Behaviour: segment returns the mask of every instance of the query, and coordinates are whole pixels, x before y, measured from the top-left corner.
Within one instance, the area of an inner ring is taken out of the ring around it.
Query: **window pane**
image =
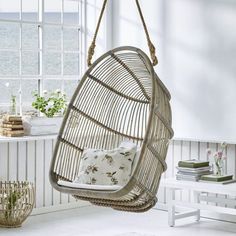
[[[38,48],[39,41],[38,26],[36,25],[27,24],[23,24],[22,27],[22,48],[27,50],[30,49],[37,50]]]
[[[33,92],[38,91],[38,80],[36,79],[23,79],[21,80],[22,96],[22,111],[24,115],[38,115],[38,112],[32,107],[32,103],[34,100],[34,98],[32,94]]]
[[[37,52],[22,52],[22,75],[38,75],[39,73],[39,56]]]
[[[19,13],[20,11],[20,0],[13,0],[3,1],[1,0],[0,3],[0,19],[5,19],[18,20],[20,15]]]
[[[76,89],[78,84],[78,80],[67,80],[65,81],[64,82],[64,91],[66,95],[68,101],[69,101],[74,93],[75,89]]]
[[[34,108],[32,107],[32,103],[23,103],[22,106],[22,111],[23,115],[31,116],[35,116],[34,117],[39,115],[39,111],[38,111]]]
[[[46,79],[43,82],[43,89],[48,91],[49,94],[56,91],[57,89],[61,90],[62,86],[62,80]]]
[[[67,24],[79,24],[79,20],[78,7],[78,1],[69,0],[65,0],[64,3],[64,23]]]
[[[11,52],[3,51],[1,52],[0,53],[0,75],[19,75],[19,53],[17,52]]]
[[[20,80],[14,80],[8,79],[10,80],[2,79],[0,81],[0,92],[1,90],[0,97],[0,102],[1,106],[4,102],[5,105],[12,105],[12,96],[14,96],[16,97],[16,101],[18,109],[19,109],[19,94],[20,84]]]
[[[45,26],[44,29],[44,38],[45,48],[49,50],[61,50],[61,28],[59,27]]]
[[[79,50],[79,31],[77,29],[73,29],[67,28],[68,29],[64,29],[63,33],[63,37],[64,43],[63,42],[64,48],[64,50],[72,51],[76,51]]]
[[[37,79],[33,80],[35,79],[23,79],[21,80],[22,96],[22,100],[23,106],[29,104],[31,104],[34,100],[34,98],[32,94],[33,92],[38,91],[38,81]]]
[[[0,119],[1,119],[3,115],[9,113],[10,109],[10,106],[6,104],[1,104],[0,102]]]
[[[47,0],[49,1],[45,1],[45,7],[44,5],[45,11],[44,16],[45,22],[60,23],[61,21],[61,14],[62,4],[62,0],[55,0],[51,1]]]
[[[19,24],[10,23],[4,22],[0,22],[0,49],[19,49],[20,35],[20,28]]]
[[[79,73],[79,54],[75,53],[65,53],[64,56],[64,75],[78,75]]]
[[[49,75],[60,75],[61,73],[61,54],[59,53],[45,53],[43,57],[44,58],[43,63],[44,74]]]
[[[56,23],[60,23],[61,21],[61,13],[51,12],[46,12],[44,13],[45,21],[45,22]]]
[[[26,21],[37,21],[38,19],[38,0],[22,0],[22,19]]]

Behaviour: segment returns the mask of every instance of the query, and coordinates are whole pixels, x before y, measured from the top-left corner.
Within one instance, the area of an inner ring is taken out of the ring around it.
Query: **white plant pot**
[[[62,116],[52,117],[53,118],[43,117],[35,117],[25,116],[24,115],[23,120],[24,131],[26,135],[44,135],[57,134],[59,131],[63,118]]]

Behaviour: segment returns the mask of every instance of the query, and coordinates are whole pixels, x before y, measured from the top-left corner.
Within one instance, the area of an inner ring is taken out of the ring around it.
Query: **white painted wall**
[[[175,137],[185,138],[213,140],[236,140],[236,105],[236,32],[235,28],[236,22],[236,2],[232,0],[150,0],[147,1],[140,0],[147,23],[150,31],[151,37],[157,49],[157,54],[160,63],[156,68],[157,73],[169,89],[172,95],[173,125],[175,133]],[[148,53],[148,50],[138,14],[133,0],[113,0],[113,46],[128,45],[134,45],[143,49]]]
[[[101,9],[103,1],[104,0],[81,0],[83,9],[82,16],[82,29],[81,27],[82,35],[82,54],[83,58],[82,58],[84,66],[83,70],[84,72],[87,68],[87,53],[92,41],[95,31],[97,23]],[[107,50],[110,46],[110,43],[111,39],[106,35],[110,35],[110,29],[109,25],[110,19],[109,11],[105,11],[98,34],[96,42],[95,53],[93,59],[93,61],[98,57],[106,52]],[[111,4],[109,1],[107,8],[110,8]]]

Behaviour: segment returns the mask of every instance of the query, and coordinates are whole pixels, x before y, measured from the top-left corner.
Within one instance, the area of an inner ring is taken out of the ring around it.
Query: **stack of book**
[[[178,171],[176,175],[176,179],[179,180],[183,180],[198,181],[202,178],[200,177],[204,175],[209,175],[213,172],[211,172],[211,168],[208,161],[190,160],[186,160],[188,161],[179,161],[177,169],[178,169]]]
[[[202,177],[201,175],[200,181],[203,182],[212,182],[216,183],[227,184],[236,182],[235,178],[234,180],[233,177],[233,175],[220,175],[222,176],[214,175],[203,175]]]
[[[5,115],[2,120],[0,132],[0,136],[1,135],[9,137],[17,137],[22,136],[24,135],[24,131],[23,127],[22,118],[21,116],[11,115]]]

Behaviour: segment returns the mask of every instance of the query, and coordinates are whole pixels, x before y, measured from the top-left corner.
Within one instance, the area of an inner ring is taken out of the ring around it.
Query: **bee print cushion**
[[[134,143],[125,141],[121,143],[120,147],[112,150],[94,149],[85,149],[83,153],[81,158],[81,162],[78,176],[74,182],[82,184],[101,185],[116,185],[123,186],[129,181],[131,174],[131,169],[134,159],[137,147]]]

